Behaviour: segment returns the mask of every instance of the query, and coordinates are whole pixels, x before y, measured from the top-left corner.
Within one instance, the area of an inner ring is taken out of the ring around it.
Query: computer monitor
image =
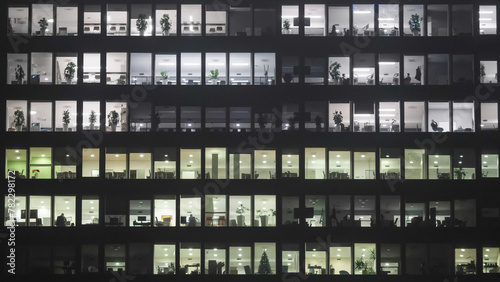
[[[38,218],[38,210],[30,210],[29,213],[29,217],[33,219],[36,218]],[[21,219],[26,219],[27,214],[27,210],[21,210]]]
[[[181,218],[181,224],[187,224],[187,217],[185,216],[181,216],[180,220]]]
[[[146,219],[147,221],[146,216],[138,216],[137,219],[139,221],[146,221]]]

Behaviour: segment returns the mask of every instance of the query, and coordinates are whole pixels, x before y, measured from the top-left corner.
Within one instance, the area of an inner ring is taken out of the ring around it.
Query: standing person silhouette
[[[61,213],[61,215],[57,217],[55,225],[58,227],[65,227],[66,225],[67,220],[64,215],[64,213]]]

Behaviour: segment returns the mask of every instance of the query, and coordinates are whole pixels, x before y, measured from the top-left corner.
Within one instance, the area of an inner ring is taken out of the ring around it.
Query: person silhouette
[[[443,132],[444,129],[440,127],[438,127],[438,123],[432,119],[431,126],[432,129],[437,132]]]
[[[55,225],[58,227],[65,227],[66,225],[67,220],[66,219],[63,212],[62,214],[61,212],[61,215],[57,217]]]

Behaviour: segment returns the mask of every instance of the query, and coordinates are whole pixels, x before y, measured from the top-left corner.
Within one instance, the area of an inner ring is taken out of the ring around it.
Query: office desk
[[[329,175],[329,179],[349,179],[348,173],[332,172],[330,172]]]
[[[174,172],[155,172],[155,179],[174,179]]]

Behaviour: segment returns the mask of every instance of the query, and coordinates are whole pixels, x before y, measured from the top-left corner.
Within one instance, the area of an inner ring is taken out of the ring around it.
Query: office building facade
[[[125,279],[140,281],[264,280],[423,281],[499,281],[500,269],[499,139],[498,35],[499,5],[494,1],[408,1],[396,2],[366,1],[196,1],[32,1],[5,1],[0,6],[7,21],[3,24],[5,48],[3,63],[2,129],[4,185],[2,233],[14,238],[15,246],[2,239],[3,273],[12,269],[11,247],[15,252],[15,280],[44,276],[48,279],[74,281]]]

